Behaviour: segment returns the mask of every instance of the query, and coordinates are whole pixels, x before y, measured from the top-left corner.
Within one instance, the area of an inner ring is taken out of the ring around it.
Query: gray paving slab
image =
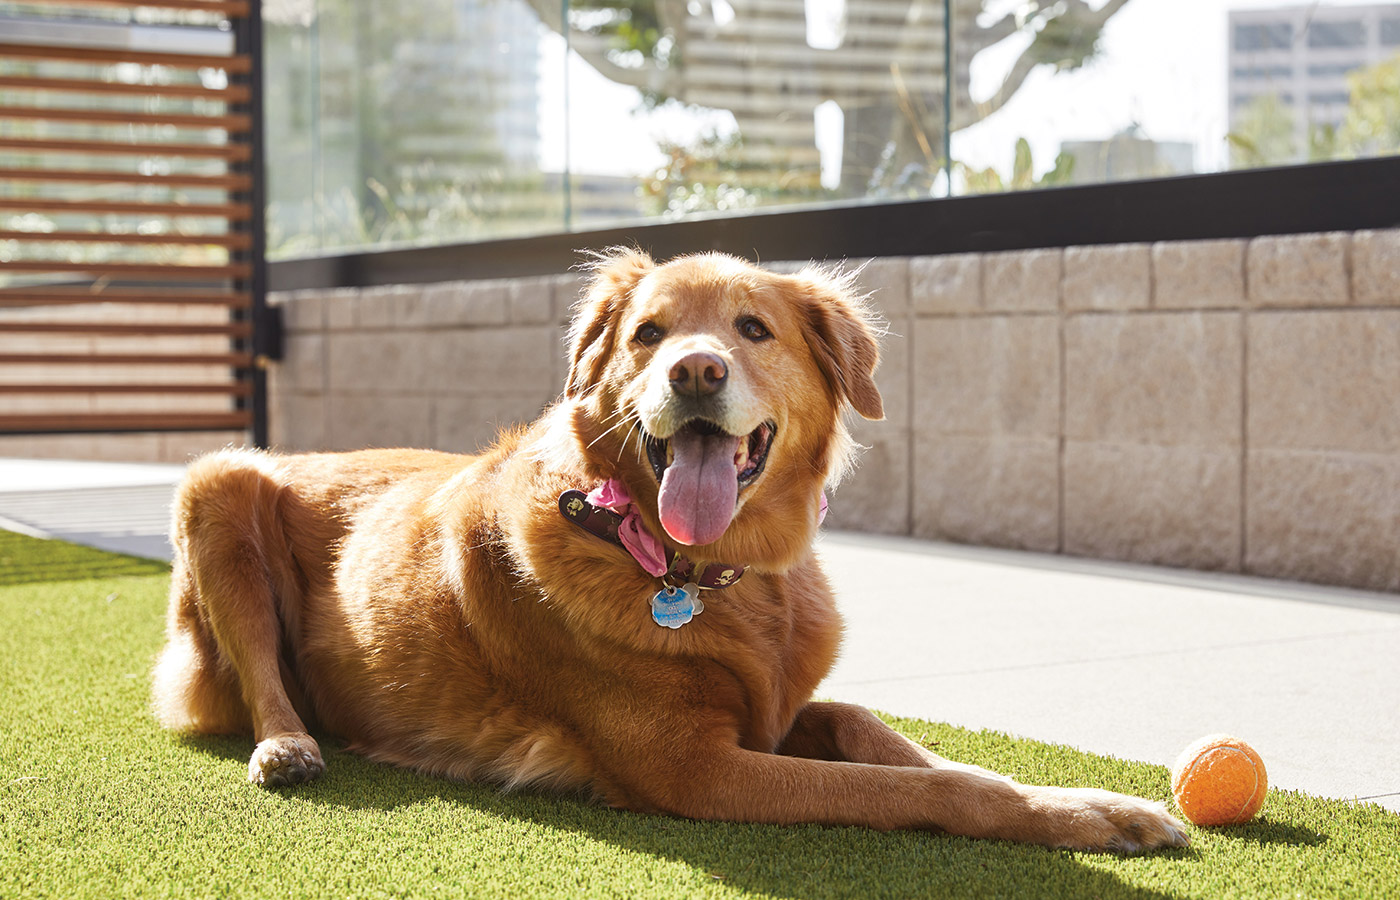
[[[172,552],[168,539],[169,509],[174,487],[184,472],[184,466],[54,460],[0,459],[0,527],[42,537],[61,539],[106,550],[156,559],[170,560]]]
[[[820,548],[848,624],[842,659],[820,690],[823,695],[905,715],[1065,744],[1092,752],[1168,765],[1195,737],[1224,730],[1246,739],[1263,755],[1273,785],[1329,797],[1369,800],[1400,810],[1400,597],[1266,581],[929,544],[907,540],[830,533]]]

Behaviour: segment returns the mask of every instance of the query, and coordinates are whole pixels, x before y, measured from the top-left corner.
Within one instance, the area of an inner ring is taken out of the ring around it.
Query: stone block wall
[[[886,421],[854,424],[866,451],[861,466],[832,498],[831,527],[1400,592],[1400,230],[870,260],[859,277],[890,326],[878,379],[886,401]],[[274,298],[286,308],[287,356],[272,377],[272,439],[285,450],[416,444],[469,452],[487,443],[500,425],[529,420],[560,391],[564,373],[563,334],[579,280],[566,276],[287,294]]]
[[[500,428],[531,420],[560,393],[566,369],[564,342],[568,313],[581,285],[575,275],[553,277],[294,292],[272,296],[284,309],[284,360],[269,373],[269,429],[273,445],[282,450],[349,449],[392,446],[429,447],[458,452],[474,452],[488,445]]]

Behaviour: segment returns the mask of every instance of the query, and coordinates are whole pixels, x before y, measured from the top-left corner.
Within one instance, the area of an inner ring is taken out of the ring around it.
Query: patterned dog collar
[[[625,517],[606,508],[590,502],[587,494],[579,490],[569,490],[560,495],[558,505],[561,514],[569,521],[597,537],[631,552],[623,543],[619,533]],[[660,576],[668,583],[674,585],[694,584],[703,589],[712,590],[722,589],[738,582],[748,567],[717,563],[711,563],[697,568],[696,563],[678,552],[673,552],[665,572]]]

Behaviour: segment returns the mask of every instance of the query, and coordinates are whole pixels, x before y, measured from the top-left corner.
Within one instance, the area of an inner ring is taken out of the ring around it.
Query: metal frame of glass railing
[[[952,198],[764,211],[675,222],[638,221],[595,230],[544,234],[499,240],[416,247],[370,248],[269,263],[269,290],[346,287],[560,273],[581,261],[579,250],[621,244],[636,245],[661,258],[692,251],[719,250],[758,260],[837,260],[1123,243],[1215,239],[1400,227],[1400,156]]]

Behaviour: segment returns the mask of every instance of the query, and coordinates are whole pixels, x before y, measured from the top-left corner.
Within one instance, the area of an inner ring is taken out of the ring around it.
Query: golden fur
[[[782,823],[820,822],[934,830],[1068,847],[1125,851],[1184,844],[1184,830],[1159,804],[1105,792],[1026,786],[979,768],[952,763],[901,737],[861,707],[809,700],[837,653],[842,624],[812,548],[822,487],[845,469],[852,445],[840,418],[847,405],[868,418],[881,418],[876,336],[847,278],[817,269],[779,276],[715,253],[661,264],[636,251],[616,250],[599,256],[570,334],[570,368],[564,395],[537,420],[476,457],[402,449],[291,456],[229,450],[196,460],[177,494],[172,533],[176,551],[166,647],[155,672],[156,713],[167,727],[202,732],[251,732],[256,742],[248,777],[267,785],[299,782],[323,772],[322,756],[309,728],[340,736],[368,757],[447,777],[584,792],[612,806],[708,819]],[[680,548],[658,514],[658,486],[638,429],[665,436],[689,415],[674,383],[692,360],[720,360],[728,377],[703,402],[728,435],[775,424],[766,469],[740,493],[727,529],[708,545]],[[653,623],[647,602],[661,584],[622,550],[571,525],[555,506],[562,491],[591,488],[612,477],[627,485],[647,529],[696,560],[737,562],[750,568],[739,584],[707,594],[704,614],[675,631]]]

